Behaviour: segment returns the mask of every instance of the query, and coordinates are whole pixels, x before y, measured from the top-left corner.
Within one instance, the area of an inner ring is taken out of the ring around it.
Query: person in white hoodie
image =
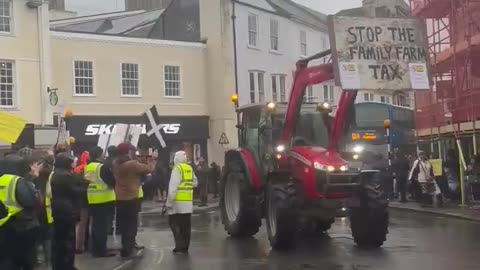
[[[433,201],[435,196],[440,193],[440,191],[436,183],[434,178],[433,167],[431,163],[428,159],[424,151],[420,151],[418,155],[419,158],[414,162],[409,174],[409,180],[413,182],[417,181],[420,186],[421,190],[421,200],[422,206],[429,206],[433,205]]]
[[[174,166],[172,170],[169,186],[167,201],[166,203],[167,213],[169,217],[169,224],[173,233],[175,241],[175,247],[173,250],[174,253],[188,253],[190,243],[191,227],[191,215],[193,211],[193,189],[197,186],[198,182],[191,166],[187,162],[187,157],[185,151],[179,151],[175,153],[174,162]]]

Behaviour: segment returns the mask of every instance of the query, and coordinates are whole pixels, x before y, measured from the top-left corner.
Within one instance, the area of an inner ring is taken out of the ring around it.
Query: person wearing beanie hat
[[[122,246],[121,255],[122,258],[128,258],[132,256],[132,253],[135,246],[135,241],[137,233],[138,219],[138,213],[140,210],[140,201],[138,198],[139,191],[141,187],[140,179],[153,172],[154,166],[152,163],[144,164],[134,159],[134,155],[131,145],[124,143],[117,146],[117,150],[118,156],[113,163],[113,173],[115,180],[115,191],[117,203],[117,215],[121,237]]]

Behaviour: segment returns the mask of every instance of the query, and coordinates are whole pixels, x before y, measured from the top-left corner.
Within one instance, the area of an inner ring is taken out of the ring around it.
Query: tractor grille
[[[324,171],[315,171],[315,177],[317,192],[322,194],[343,193],[348,193],[353,192],[354,189],[357,185],[358,187],[360,175],[357,173],[328,173]]]

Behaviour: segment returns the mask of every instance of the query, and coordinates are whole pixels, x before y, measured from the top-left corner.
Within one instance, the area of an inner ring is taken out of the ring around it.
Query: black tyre
[[[389,214],[387,209],[378,208],[374,209],[370,208],[351,208],[350,211],[350,223],[353,237],[356,244],[361,247],[381,247],[386,240],[386,237],[388,233]]]
[[[268,237],[271,245],[274,249],[287,249],[293,247],[297,229],[296,194],[295,190],[292,185],[275,185],[269,184],[268,187],[265,205],[267,209],[265,213]]]
[[[326,233],[330,229],[332,225],[335,221],[334,219],[330,219],[328,220],[320,220],[312,221],[310,225],[310,233],[317,235]]]
[[[382,185],[382,173],[377,173],[369,175],[365,175],[361,183],[361,187],[356,195],[356,199],[360,203],[354,207],[350,207],[350,224],[354,240],[358,246],[365,247],[381,247],[386,240],[388,232],[389,221],[388,202],[387,196]]]
[[[233,237],[247,237],[255,235],[258,232],[261,225],[261,219],[256,208],[257,208],[256,197],[245,175],[241,172],[232,171],[227,174],[221,182],[220,197],[220,205],[222,222],[227,233]]]

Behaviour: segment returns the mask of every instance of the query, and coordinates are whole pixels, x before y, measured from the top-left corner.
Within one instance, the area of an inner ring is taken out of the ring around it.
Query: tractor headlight
[[[361,145],[355,145],[353,148],[353,152],[357,154],[359,154],[363,152],[364,151],[364,147]]]
[[[279,153],[283,153],[284,152],[286,148],[285,145],[281,144],[276,147],[276,151]]]
[[[335,171],[335,167],[330,165],[325,165],[318,162],[314,162],[314,168],[317,170],[321,170],[331,172]]]
[[[344,172],[348,171],[348,166],[344,165],[340,167],[340,171]]]

